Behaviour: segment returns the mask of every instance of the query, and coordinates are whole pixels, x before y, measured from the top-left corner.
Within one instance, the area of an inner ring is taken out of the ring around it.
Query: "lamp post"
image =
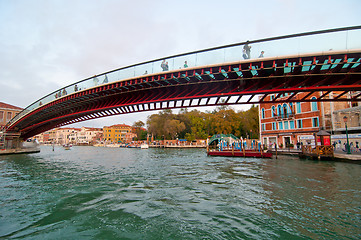
[[[348,134],[347,127],[347,120],[348,120],[347,116],[344,116],[343,119],[345,123],[346,134],[347,142],[346,148],[347,152],[347,154],[351,154],[350,149]]]

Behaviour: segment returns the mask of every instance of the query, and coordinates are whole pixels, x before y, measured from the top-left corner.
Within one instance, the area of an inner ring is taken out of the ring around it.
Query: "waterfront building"
[[[128,132],[130,133],[126,133],[125,138],[125,143],[129,143],[133,141],[137,138],[137,134],[133,132]]]
[[[116,125],[108,126],[104,126],[103,129],[103,137],[105,142],[110,143],[126,143],[127,141],[127,133],[128,135],[128,142],[130,138],[128,133],[132,133],[132,127],[128,125],[124,124],[118,124]]]
[[[79,128],[55,128],[40,134],[36,135],[35,137],[39,142],[41,144],[61,144],[59,145],[68,144],[75,144],[76,140],[76,137],[75,137],[80,130]]]
[[[318,99],[321,95],[325,99],[332,99],[340,93],[332,92],[326,94],[323,92],[315,92],[310,95],[307,93],[299,93],[293,96],[289,93],[282,94],[278,96],[275,94],[268,95],[259,106],[260,126],[260,138],[263,144],[269,147],[273,147],[275,143],[280,147],[294,147],[304,144],[315,144],[315,134],[322,129],[327,131],[332,134],[331,141],[334,142],[345,138],[345,123],[342,118],[348,114],[348,128],[355,130],[355,133],[361,131],[360,108],[357,104],[350,101],[336,102],[331,101],[323,102],[312,102],[313,99]],[[360,94],[351,92],[340,97],[341,98],[350,99],[353,94]],[[292,102],[286,101],[291,98],[298,100],[306,100],[303,102]],[[277,100],[285,100],[281,102],[271,102],[277,97]],[[339,142],[342,147],[344,139]]]
[[[56,128],[40,134],[34,137],[41,143],[44,144],[57,144],[64,145],[62,144],[84,145],[91,145],[102,142],[103,132],[102,128],[80,127],[82,128]]]
[[[79,132],[77,132],[76,136],[74,136],[75,141],[73,142],[77,145],[93,145],[102,142],[103,138],[103,130],[102,128],[98,128],[82,127]]]
[[[6,103],[0,102],[0,128],[4,127],[7,123],[8,122],[15,116],[24,109]]]
[[[73,144],[75,143],[74,140],[76,141],[73,136],[75,135],[76,136],[79,131],[80,133],[80,129],[78,128],[57,128],[56,131],[56,143],[61,145],[68,144]]]

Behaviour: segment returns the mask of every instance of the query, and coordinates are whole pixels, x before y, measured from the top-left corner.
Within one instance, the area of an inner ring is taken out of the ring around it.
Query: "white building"
[[[64,145],[62,144],[85,145],[92,145],[102,140],[103,130],[102,128],[95,128],[83,127],[81,128],[56,128],[40,134],[36,136],[36,137],[40,143],[55,144]]]
[[[101,128],[96,128],[82,127],[79,132],[77,132],[76,144],[79,145],[91,145],[101,141],[103,132],[103,129]]]

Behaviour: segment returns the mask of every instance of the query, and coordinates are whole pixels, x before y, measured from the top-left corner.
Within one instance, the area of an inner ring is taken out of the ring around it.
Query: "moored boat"
[[[267,158],[272,158],[272,152],[262,150],[261,141],[258,141],[258,145],[256,140],[244,139],[240,139],[231,134],[217,134],[212,137],[208,143],[207,152],[207,156],[216,156],[239,157],[244,157]],[[210,149],[213,144],[213,148],[211,151]]]
[[[70,150],[72,146],[71,144],[64,144],[63,147],[65,150]]]
[[[145,143],[144,143],[140,145],[140,148],[143,149],[148,149],[149,147],[149,145]]]
[[[229,150],[224,150],[220,151],[211,151],[207,152],[207,155],[210,156],[218,156],[237,157],[246,157],[265,158],[272,158],[272,153],[270,152],[258,151],[248,150],[244,151],[234,150],[235,151]]]

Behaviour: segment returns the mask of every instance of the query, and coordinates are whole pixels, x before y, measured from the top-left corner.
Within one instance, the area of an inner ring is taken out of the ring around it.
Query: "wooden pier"
[[[334,149],[332,145],[319,145],[314,147],[309,145],[305,145],[307,146],[302,146],[302,150],[300,154],[299,153],[300,157],[305,157],[321,159],[326,158],[334,158]]]

